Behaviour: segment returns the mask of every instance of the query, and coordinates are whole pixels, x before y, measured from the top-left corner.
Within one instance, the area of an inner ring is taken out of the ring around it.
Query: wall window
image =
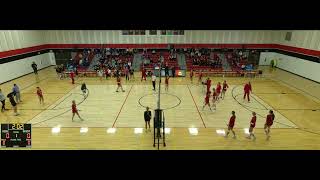
[[[122,33],[122,35],[129,35],[129,31],[127,30],[123,30]]]
[[[184,35],[184,30],[161,30],[161,35]]]
[[[145,35],[146,34],[146,30],[122,30],[122,35]]]
[[[149,35],[157,35],[157,30],[149,30]]]

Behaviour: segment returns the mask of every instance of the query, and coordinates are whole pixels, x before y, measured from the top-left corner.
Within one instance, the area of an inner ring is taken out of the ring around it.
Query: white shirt
[[[152,81],[156,81],[156,76],[154,75],[152,75]]]

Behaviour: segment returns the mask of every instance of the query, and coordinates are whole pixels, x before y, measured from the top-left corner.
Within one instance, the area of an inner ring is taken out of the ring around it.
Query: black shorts
[[[150,119],[145,119],[146,122],[150,122]]]

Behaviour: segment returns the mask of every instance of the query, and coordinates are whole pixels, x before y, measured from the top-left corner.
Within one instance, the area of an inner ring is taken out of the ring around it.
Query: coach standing
[[[146,111],[144,113],[145,127],[147,131],[147,124],[149,126],[149,130],[151,131],[150,126],[151,114],[151,110],[150,112],[149,107],[146,107]]]
[[[38,75],[36,74],[38,74],[37,72],[38,70],[37,69],[37,65],[34,61],[31,66],[33,68],[34,72],[34,74]]]

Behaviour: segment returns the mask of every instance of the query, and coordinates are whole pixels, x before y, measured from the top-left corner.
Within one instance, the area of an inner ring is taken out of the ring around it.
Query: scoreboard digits
[[[13,124],[1,124],[1,147],[31,147],[31,124],[12,123]]]

